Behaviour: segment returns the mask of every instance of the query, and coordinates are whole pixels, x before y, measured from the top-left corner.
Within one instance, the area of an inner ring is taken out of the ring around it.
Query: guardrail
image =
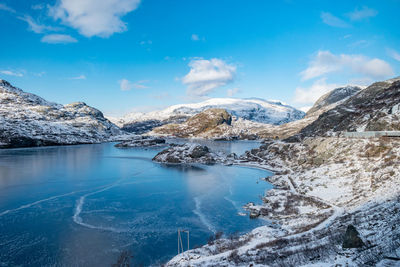
[[[366,131],[362,132],[344,132],[344,137],[355,138],[367,138],[386,137],[400,137],[400,131]]]

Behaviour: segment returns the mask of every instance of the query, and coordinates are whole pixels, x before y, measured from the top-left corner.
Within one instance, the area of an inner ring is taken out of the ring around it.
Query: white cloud
[[[24,76],[23,75],[22,73],[9,70],[1,70],[0,73],[6,75],[20,77]]]
[[[18,17],[18,19],[22,20],[28,23],[30,30],[36,33],[42,33],[48,31],[57,31],[61,29],[59,28],[37,23],[31,16],[26,15],[22,17]]]
[[[203,41],[203,42],[205,41],[205,37],[201,37],[200,35],[196,34],[192,34],[191,36],[191,40],[196,42],[197,41]]]
[[[221,59],[214,58],[210,60],[200,59],[195,59],[191,60],[189,64],[190,70],[188,74],[182,78],[182,83],[188,86],[188,94],[196,96],[204,96],[213,91],[215,88],[223,86],[233,81],[236,71],[236,67],[232,65],[227,64]]]
[[[379,13],[375,10],[365,6],[360,9],[356,9],[352,12],[348,13],[347,15],[350,19],[355,21],[364,19],[372,17],[374,17]]]
[[[313,107],[311,106],[305,106],[298,108],[298,109],[306,113],[309,111],[307,110],[309,110]]]
[[[337,17],[328,12],[321,12],[321,18],[324,23],[330,26],[335,27],[345,28],[350,26],[348,23]]]
[[[121,90],[124,91],[128,91],[132,89],[132,86],[130,81],[126,79],[123,79],[119,81],[120,87]]]
[[[149,80],[140,80],[133,84],[133,87],[137,89],[145,89],[150,87],[147,86],[143,84],[150,82],[149,81]]]
[[[53,44],[66,43],[76,43],[77,41],[78,40],[69,35],[63,34],[49,34],[42,37],[41,42]]]
[[[227,92],[227,96],[230,97],[231,97],[235,95],[239,92],[240,92],[239,88],[235,88],[231,89],[228,89]]]
[[[78,30],[83,35],[87,37],[97,36],[102,37],[108,37],[117,32],[122,32],[127,30],[126,23],[121,20],[121,17],[134,10],[138,7],[140,0],[100,0],[102,1],[94,0],[59,0],[57,4],[50,9],[50,13],[55,19],[59,19],[64,23]]]
[[[357,74],[361,74],[373,78],[383,78],[391,76],[395,73],[392,68],[388,63],[383,60],[376,58],[371,59],[365,56],[361,55],[351,55],[345,54],[337,55],[333,54],[329,51],[319,51],[313,60],[309,64],[308,68],[301,72],[302,80],[306,80],[318,77],[328,73],[341,71],[345,71]]]
[[[196,34],[192,34],[191,36],[191,40],[195,41],[199,41],[200,39],[198,35]]]
[[[370,85],[374,82],[374,79],[373,79],[369,77],[355,77],[350,79],[349,82],[350,85],[354,85],[358,86],[362,88],[365,88]]]
[[[36,4],[31,6],[32,9],[35,10],[41,10],[45,8],[45,4],[43,3],[39,3],[41,4]]]
[[[78,76],[77,76],[69,78],[69,79],[74,80],[85,80],[86,78],[86,76],[84,75],[80,75]]]
[[[305,88],[297,87],[295,93],[294,102],[302,104],[311,104],[313,103],[320,97],[331,90],[339,87],[339,85],[335,84],[329,84],[326,82],[326,78],[325,77],[315,81],[309,88]]]
[[[387,49],[388,54],[394,59],[398,61],[400,61],[400,53],[393,49]]]
[[[356,41],[348,45],[351,48],[364,48],[370,46],[371,42],[366,40],[360,40]]]
[[[12,8],[3,3],[0,3],[0,10],[7,11],[7,12],[16,13],[16,11]]]
[[[119,82],[120,86],[120,89],[123,91],[128,91],[134,88],[137,89],[143,89],[150,88],[147,86],[143,84],[149,82],[148,80],[142,80],[138,81],[135,83],[130,81],[126,79],[121,79]]]

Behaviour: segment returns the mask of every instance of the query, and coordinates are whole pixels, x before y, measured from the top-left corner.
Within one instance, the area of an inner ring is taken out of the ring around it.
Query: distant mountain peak
[[[359,92],[362,88],[358,86],[346,85],[348,86],[345,86],[334,89],[320,97],[314,104],[311,109],[307,111],[307,116],[316,112],[324,107],[331,105],[335,103],[338,103],[345,100]]]
[[[121,118],[116,119],[110,118],[112,121],[125,129],[134,131],[135,129],[130,126],[135,125],[139,125],[146,128],[146,130],[151,130],[151,125],[144,126],[144,122],[151,122],[152,125],[159,126],[167,123],[176,122],[180,123],[187,119],[208,109],[213,108],[224,109],[234,117],[255,122],[269,124],[278,125],[303,118],[305,113],[293,107],[278,102],[270,101],[259,98],[248,98],[244,99],[236,98],[211,98],[204,101],[196,103],[182,104],[174,105],[162,110],[145,113],[130,113]]]

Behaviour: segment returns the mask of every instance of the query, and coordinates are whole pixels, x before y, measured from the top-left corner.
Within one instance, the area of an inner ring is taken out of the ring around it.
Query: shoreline
[[[340,264],[347,265],[363,265],[372,254],[376,263],[385,259],[381,256],[390,251],[385,241],[394,235],[391,221],[396,220],[391,214],[397,210],[400,205],[395,199],[399,195],[396,190],[400,182],[396,178],[397,171],[390,166],[394,156],[399,154],[400,147],[396,146],[397,140],[391,140],[394,144],[377,149],[380,145],[380,140],[351,139],[335,137],[318,137],[306,139],[299,143],[290,143],[274,142],[270,146],[253,150],[232,163],[232,165],[260,169],[272,172],[266,181],[275,187],[265,192],[262,205],[249,205],[247,210],[254,212],[254,216],[271,221],[276,227],[263,226],[257,227],[235,240],[220,240],[212,245],[207,244],[198,249],[193,249],[182,255],[177,255],[168,262],[166,266],[185,266],[189,263],[194,266],[220,266],[233,265],[242,266],[251,264],[276,265],[276,260],[285,266],[315,264],[315,266]],[[360,232],[361,238],[367,243],[371,242],[371,231],[387,235],[373,239],[376,245],[353,250],[346,250],[341,248],[347,225],[354,225]],[[379,160],[369,157],[365,157],[362,153],[381,153],[385,149],[394,152],[384,154],[392,160]],[[373,185],[370,180],[376,175],[387,178],[391,183],[380,183]],[[380,252],[370,251],[379,248]],[[382,222],[389,226],[383,228]],[[376,222],[377,218],[384,218]]]

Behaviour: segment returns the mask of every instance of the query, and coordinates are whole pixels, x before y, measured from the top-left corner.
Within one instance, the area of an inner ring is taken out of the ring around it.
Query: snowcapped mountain
[[[0,79],[0,147],[22,147],[88,143],[95,143],[107,141],[119,135],[124,134],[120,129],[103,116],[100,111],[81,102],[69,104],[65,106],[47,101],[39,96],[25,92],[20,89],[13,86],[6,81]]]
[[[123,129],[134,132],[137,132],[139,128],[145,132],[150,130],[155,127],[170,123],[180,123],[193,116],[211,108],[224,109],[235,117],[255,122],[278,125],[303,118],[305,113],[292,107],[277,101],[269,101],[257,98],[244,99],[230,98],[212,98],[202,102],[189,104],[180,104],[171,106],[163,110],[144,113],[130,113],[121,118],[108,118]]]

